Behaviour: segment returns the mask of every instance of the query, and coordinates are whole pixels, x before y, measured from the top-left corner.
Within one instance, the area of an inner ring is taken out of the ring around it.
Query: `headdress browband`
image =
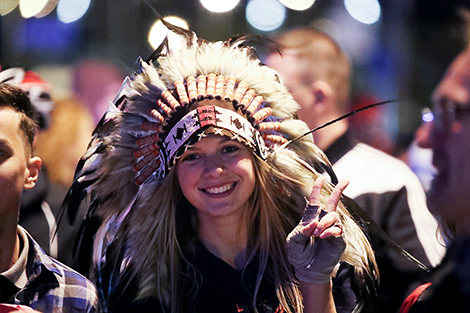
[[[236,82],[235,78],[212,73],[207,75],[200,75],[196,77],[187,77],[184,81],[175,81],[173,92],[168,89],[161,92],[160,98],[155,101],[154,107],[149,110],[148,114],[153,121],[146,121],[141,124],[142,130],[151,133],[136,140],[139,148],[133,152],[137,161],[133,168],[138,174],[135,180],[136,184],[141,185],[154,174],[157,178],[164,178],[172,167],[176,158],[197,140],[190,140],[193,135],[198,135],[201,139],[203,131],[210,126],[224,129],[233,134],[233,139],[237,139],[251,147],[257,155],[265,160],[268,148],[274,144],[284,144],[287,140],[276,133],[281,127],[281,123],[277,121],[264,121],[272,114],[272,108],[263,106],[263,97],[256,94],[255,90],[249,88],[248,84],[244,81]],[[233,103],[233,107],[225,108],[214,105],[209,105],[190,110],[193,103],[205,100],[212,99]]]

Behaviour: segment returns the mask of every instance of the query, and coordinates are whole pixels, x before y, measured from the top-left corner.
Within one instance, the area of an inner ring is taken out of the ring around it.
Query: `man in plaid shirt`
[[[75,271],[46,255],[34,240],[18,223],[18,216],[21,195],[24,190],[33,188],[36,182],[41,164],[41,160],[31,154],[34,135],[37,126],[35,120],[36,113],[28,98],[24,92],[17,88],[0,82],[0,303],[5,303],[25,305],[43,313],[93,312],[97,311],[97,299],[96,290],[92,283]]]

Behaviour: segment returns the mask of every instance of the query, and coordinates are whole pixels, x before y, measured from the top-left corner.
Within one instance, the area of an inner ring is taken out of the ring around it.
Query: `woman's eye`
[[[195,160],[197,159],[197,155],[195,154],[187,154],[189,155],[185,155],[182,157],[182,161],[190,161]]]
[[[225,153],[229,153],[238,151],[240,148],[234,145],[229,145],[231,146],[227,146],[223,148],[223,152]]]

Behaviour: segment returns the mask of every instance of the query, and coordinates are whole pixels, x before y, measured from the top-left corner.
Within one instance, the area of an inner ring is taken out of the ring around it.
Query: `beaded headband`
[[[208,75],[200,75],[196,78],[191,76],[186,78],[185,82],[177,81],[173,92],[168,89],[163,90],[153,106],[148,112],[150,119],[143,122],[140,127],[149,134],[137,139],[138,149],[134,151],[134,156],[137,160],[133,168],[137,175],[135,182],[140,185],[153,175],[159,178],[164,178],[174,165],[174,161],[189,147],[204,136],[204,130],[211,126],[229,131],[233,135],[231,139],[239,140],[254,150],[259,157],[265,159],[270,146],[287,142],[285,138],[275,133],[281,128],[281,123],[277,121],[264,121],[270,117],[272,108],[263,106],[263,97],[259,95],[243,81],[237,83],[233,77],[226,77],[212,73]],[[202,106],[189,111],[195,102],[201,102],[206,99],[226,102],[226,109],[219,105],[212,105]],[[214,134],[223,134],[216,130]],[[197,140],[191,137],[198,135]]]

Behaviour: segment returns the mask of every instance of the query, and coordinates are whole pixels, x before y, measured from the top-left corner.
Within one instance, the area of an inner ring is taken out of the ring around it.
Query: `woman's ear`
[[[27,169],[27,175],[24,186],[24,189],[32,189],[35,185],[37,181],[39,174],[40,169],[42,165],[42,161],[39,157],[35,156],[36,157],[31,157],[28,162]]]

